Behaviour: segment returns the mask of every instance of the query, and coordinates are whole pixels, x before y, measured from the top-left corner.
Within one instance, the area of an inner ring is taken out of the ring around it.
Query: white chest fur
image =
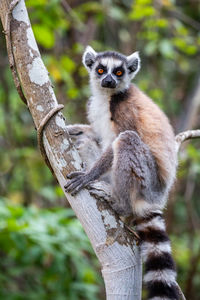
[[[116,136],[112,129],[110,108],[109,97],[110,96],[101,94],[94,97],[93,95],[91,98],[90,103],[88,111],[88,118],[95,133],[100,137],[102,149],[105,150],[112,143]]]

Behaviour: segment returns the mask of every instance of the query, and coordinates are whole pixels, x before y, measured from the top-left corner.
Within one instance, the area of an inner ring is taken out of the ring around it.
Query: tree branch
[[[190,130],[182,132],[177,135],[176,135],[177,151],[177,153],[180,147],[183,142],[189,139],[198,138],[200,138],[200,131],[199,129],[197,130]]]

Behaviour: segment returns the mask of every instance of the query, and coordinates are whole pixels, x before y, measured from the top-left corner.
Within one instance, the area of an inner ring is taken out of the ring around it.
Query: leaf
[[[173,45],[170,40],[165,39],[163,40],[159,43],[159,47],[160,53],[164,56],[168,58],[174,58],[175,53],[174,50]]]
[[[64,193],[61,187],[60,186],[56,186],[55,189],[55,194],[59,197],[65,196],[64,195]]]
[[[133,6],[132,11],[129,15],[130,19],[138,21],[145,18],[153,16],[156,14],[156,11],[154,7],[150,6],[141,6],[136,4],[136,5]]]
[[[157,43],[153,41],[152,41],[148,43],[147,42],[146,48],[145,46],[144,51],[147,56],[151,56],[151,55],[155,54],[155,53],[157,50]]]
[[[74,61],[69,57],[65,55],[64,54],[61,58],[61,64],[62,66],[65,70],[66,71],[69,73],[73,73],[75,71],[76,67],[76,65]]]
[[[183,38],[177,37],[175,38],[173,38],[173,44],[180,50],[185,53],[189,55],[193,55],[196,54],[197,50],[197,46],[196,45],[192,45],[190,40],[188,37],[189,42],[187,42],[187,40]]]
[[[28,7],[41,6],[46,4],[47,2],[47,0],[26,0],[26,6]]]
[[[33,26],[32,24],[33,31],[35,36],[38,43],[45,48],[49,49],[53,47],[55,43],[55,41],[54,32],[47,27],[47,26],[40,24],[41,25],[35,24]]]
[[[67,95],[70,99],[74,99],[77,98],[79,91],[77,88],[72,88],[67,90]]]
[[[108,11],[109,16],[115,20],[120,21],[122,21],[126,20],[126,17],[123,11],[123,9],[122,11],[119,7],[115,6],[111,6],[109,12]]]
[[[52,202],[56,200],[57,196],[56,196],[54,188],[51,186],[45,186],[41,188],[39,192],[40,194],[41,195],[47,199],[48,201],[52,201]]]

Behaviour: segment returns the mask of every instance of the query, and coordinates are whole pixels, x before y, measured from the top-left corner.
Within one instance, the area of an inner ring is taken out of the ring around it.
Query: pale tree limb
[[[139,254],[138,248],[135,244],[132,233],[127,230],[119,219],[106,202],[92,197],[88,191],[84,188],[76,197],[66,194],[67,199],[72,207],[83,226],[90,240],[96,254],[101,264],[106,290],[106,296],[108,300],[141,300],[141,260]],[[0,15],[4,30],[10,28],[10,33],[6,32],[10,39],[14,62],[27,103],[29,109],[37,129],[39,128],[47,114],[58,105],[47,71],[41,59],[39,51],[33,35],[24,0],[20,0],[11,13],[10,5],[12,1],[6,0],[0,0]],[[66,176],[69,172],[81,169],[82,163],[76,150],[70,142],[65,120],[61,112],[59,112],[50,119],[43,132],[43,141],[45,150],[52,168],[58,181],[64,192],[64,186],[66,182]],[[10,26],[7,25],[9,15]]]
[[[176,134],[177,153],[180,147],[183,142],[189,139],[193,139],[200,138],[200,130],[198,129],[196,130],[190,130],[182,132],[177,135]]]
[[[48,122],[43,132],[43,144],[50,164],[58,181],[64,192],[69,202],[83,226],[90,240],[96,254],[101,264],[106,290],[106,298],[109,300],[141,300],[141,261],[138,249],[135,243],[133,235],[129,230],[127,230],[124,224],[104,200],[108,200],[110,196],[103,183],[98,182],[89,188],[96,189],[95,197],[91,196],[87,189],[82,190],[77,196],[73,197],[65,192],[64,187],[66,180],[66,175],[72,171],[82,169],[82,163],[78,153],[70,141],[65,120],[61,112],[57,112]],[[56,109],[58,105],[47,71],[42,61],[31,27],[24,1],[24,0],[15,1],[1,0],[0,5],[0,15],[4,30],[10,29],[10,33],[6,32],[12,52],[15,66],[28,106],[36,127],[39,131],[47,115]],[[182,133],[177,139],[177,151],[181,142],[187,138],[195,136]],[[16,4],[12,12],[11,2]]]

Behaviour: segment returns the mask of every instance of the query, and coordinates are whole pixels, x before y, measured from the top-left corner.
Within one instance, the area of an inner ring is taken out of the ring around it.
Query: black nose
[[[102,87],[111,88],[115,88],[116,86],[116,81],[113,79],[111,75],[107,75],[102,81],[101,85]]]

